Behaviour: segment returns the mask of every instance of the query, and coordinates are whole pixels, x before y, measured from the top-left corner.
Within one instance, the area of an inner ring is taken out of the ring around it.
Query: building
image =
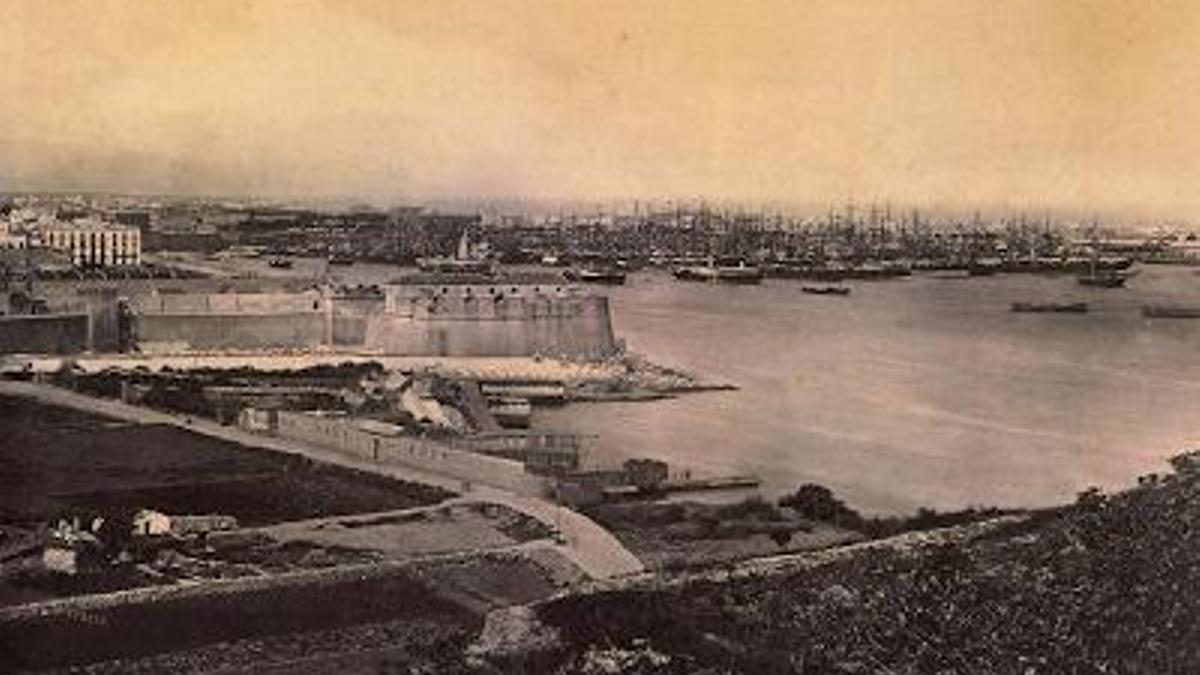
[[[237,529],[238,521],[232,516],[216,514],[198,515],[170,515],[150,509],[142,509],[133,517],[132,532],[133,536],[161,536],[165,535],[184,536],[205,535],[210,533]]]
[[[43,227],[40,232],[43,245],[51,249],[67,252],[76,267],[136,266],[141,264],[141,233],[138,228],[104,222],[94,219],[81,219],[69,222],[57,222]]]
[[[0,228],[0,250],[22,250],[26,248],[27,240],[26,236],[21,234],[16,234],[8,232]]]
[[[102,518],[95,519],[88,527],[84,527],[77,517],[72,523],[61,519],[50,532],[42,552],[42,564],[46,570],[72,576],[84,571],[98,567],[103,563],[102,546],[97,534],[104,522]]]

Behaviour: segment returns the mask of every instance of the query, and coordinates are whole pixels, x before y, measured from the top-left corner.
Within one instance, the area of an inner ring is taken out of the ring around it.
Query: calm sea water
[[[1125,290],[1087,289],[1070,278],[1012,275],[956,280],[915,277],[904,280],[855,284],[851,297],[802,295],[799,282],[771,279],[758,288],[681,283],[662,273],[637,274],[627,286],[611,290],[616,330],[631,348],[655,360],[734,382],[741,390],[690,395],[662,402],[577,404],[537,413],[535,425],[595,434],[593,457],[603,464],[649,455],[701,473],[758,473],[768,493],[781,493],[809,480],[829,485],[861,509],[903,512],[924,505],[946,508],[973,505],[1043,505],[1069,499],[1085,487],[1130,485],[1140,473],[1163,470],[1165,457],[1200,442],[1200,320],[1146,320],[1139,309],[1146,302],[1200,305],[1200,277],[1187,268],[1144,268]],[[1093,310],[1087,315],[1010,313],[1011,301],[1087,300]]]

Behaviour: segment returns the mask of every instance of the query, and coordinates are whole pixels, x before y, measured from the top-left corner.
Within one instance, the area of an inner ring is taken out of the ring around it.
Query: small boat
[[[1142,313],[1145,318],[1194,319],[1200,319],[1200,307],[1192,306],[1191,307],[1181,306],[1149,305],[1142,307]]]
[[[828,295],[845,296],[850,294],[851,290],[848,286],[803,286],[800,290],[804,293],[818,295]]]
[[[494,273],[494,266],[491,261],[484,259],[466,259],[439,257],[417,259],[417,267],[422,272],[433,274],[475,274],[490,275]]]
[[[1128,279],[1129,275],[1118,271],[1108,270],[1099,270],[1076,276],[1077,282],[1081,285],[1092,287],[1107,288],[1116,288],[1123,287]]]
[[[1010,307],[1011,311],[1022,313],[1086,313],[1090,310],[1087,302],[1060,303],[1043,303],[1015,302]]]
[[[983,276],[992,276],[999,272],[1002,268],[1001,260],[988,258],[990,259],[985,259],[973,260],[969,263],[967,268],[968,276],[976,277]]]
[[[762,272],[758,267],[745,265],[744,263],[740,263],[736,266],[722,266],[717,268],[717,281],[726,283],[745,284],[757,284],[761,283],[763,276]]]
[[[970,270],[963,268],[951,268],[947,269],[939,269],[930,271],[926,275],[929,279],[948,280],[966,279],[971,276]]]
[[[585,268],[578,270],[573,270],[566,272],[565,276],[570,280],[584,283],[588,283],[612,285],[623,285],[626,280],[626,273],[614,268],[610,269],[596,268]]]
[[[329,265],[334,265],[343,266],[354,265],[354,257],[347,253],[330,254],[327,260]]]
[[[273,268],[286,269],[291,269],[293,266],[293,262],[289,259],[281,257],[276,257],[268,260],[268,265]]]

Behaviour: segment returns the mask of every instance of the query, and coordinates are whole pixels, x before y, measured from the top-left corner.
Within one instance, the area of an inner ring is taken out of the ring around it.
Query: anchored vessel
[[[728,283],[739,284],[759,284],[763,277],[762,271],[757,267],[740,262],[736,265],[717,265],[711,262],[707,265],[683,267],[676,270],[674,275],[678,280]]]
[[[1144,317],[1151,318],[1196,319],[1200,319],[1200,307],[1195,307],[1152,305],[1142,306],[1142,313]]]
[[[1095,270],[1088,273],[1080,275],[1076,277],[1078,283],[1085,286],[1105,288],[1118,288],[1124,286],[1130,275],[1126,273],[1114,270]]]
[[[826,295],[845,296],[850,294],[851,288],[844,286],[803,286],[800,290],[804,293],[818,295]]]
[[[1088,303],[1084,302],[1062,303],[1042,303],[1016,302],[1011,304],[1011,311],[1015,312],[1030,313],[1086,313],[1089,309]]]
[[[626,280],[626,275],[624,272],[614,268],[606,268],[590,267],[577,270],[571,270],[565,273],[568,280],[588,283],[614,285],[623,285]]]
[[[484,257],[471,246],[468,232],[464,229],[459,241],[454,257],[430,257],[420,258],[416,263],[421,272],[444,274],[476,274],[491,275],[495,272],[493,262]]]

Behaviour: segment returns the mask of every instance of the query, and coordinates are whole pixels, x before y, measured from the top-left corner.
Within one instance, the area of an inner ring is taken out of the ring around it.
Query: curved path
[[[236,427],[224,426],[210,420],[165,413],[112,400],[94,398],[49,385],[22,381],[0,380],[0,394],[35,398],[44,402],[144,424],[167,424],[243,445],[307,456],[315,460],[406,480],[438,486],[456,493],[464,493],[462,480],[426,471],[360,461],[339,453],[286,439],[250,433]],[[644,566],[618,539],[590,518],[545,499],[525,496],[492,486],[473,484],[467,496],[475,500],[501,504],[534,518],[561,533],[557,546],[560,552],[591,578],[599,580],[637,574],[644,571]]]

